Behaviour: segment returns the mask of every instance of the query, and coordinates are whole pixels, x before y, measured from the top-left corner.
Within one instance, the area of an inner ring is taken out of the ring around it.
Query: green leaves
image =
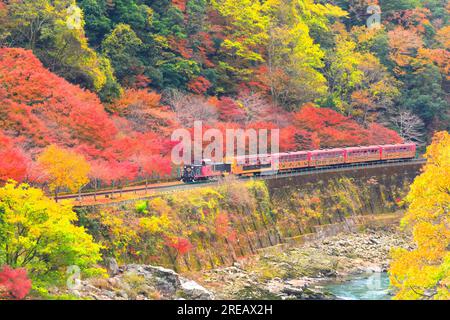
[[[115,28],[104,40],[102,43],[103,54],[109,58],[115,71],[115,74],[122,84],[128,84],[132,83],[131,77],[138,75],[143,67],[143,65],[139,58],[139,54],[142,48],[143,44],[142,40],[140,39],[132,29],[130,25],[124,24],[118,24]]]
[[[0,264],[7,264],[14,268],[25,267],[34,280],[38,283],[52,279],[57,281],[61,280],[68,266],[77,265],[82,271],[90,269],[101,258],[100,253],[101,246],[95,243],[90,235],[85,232],[84,228],[76,226],[77,217],[68,204],[58,204],[45,196],[42,191],[23,184],[18,186],[15,182],[11,181],[0,189],[0,234],[2,238],[0,245]]]
[[[22,46],[33,50],[36,54],[51,71],[63,76],[70,81],[74,82],[94,91],[100,91],[107,82],[107,77],[101,68],[97,53],[89,47],[83,29],[85,25],[82,13],[73,0],[63,0],[57,1],[41,0],[35,1],[26,0],[12,3],[8,8],[8,20],[6,26],[10,34],[9,41],[13,42],[15,46]]]

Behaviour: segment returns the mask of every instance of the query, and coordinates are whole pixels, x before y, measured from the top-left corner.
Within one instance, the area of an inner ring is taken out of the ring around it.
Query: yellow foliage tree
[[[402,228],[411,228],[416,248],[410,251],[403,249],[394,249],[392,253],[393,261],[390,268],[390,277],[392,285],[398,289],[395,299],[450,299],[450,177],[450,134],[446,132],[440,132],[435,135],[432,144],[428,147],[426,155],[427,163],[422,174],[415,180],[406,199],[409,204],[409,209],[402,221]]]
[[[70,205],[66,203],[59,204],[45,196],[42,190],[31,187],[25,184],[18,184],[10,180],[4,187],[0,188],[0,266],[5,264],[15,268],[27,268],[35,288],[46,289],[48,283],[65,281],[67,267],[76,265],[87,275],[95,275],[104,273],[95,266],[101,259],[100,251],[102,247],[94,241],[93,237],[87,233],[85,229],[76,225],[78,220],[77,216]]]
[[[56,199],[61,188],[66,188],[73,192],[79,191],[81,188],[89,182],[88,175],[91,169],[89,164],[82,155],[80,155],[72,151],[63,149],[55,145],[51,145],[38,157],[38,162],[44,173],[48,182],[50,191],[55,193]]]

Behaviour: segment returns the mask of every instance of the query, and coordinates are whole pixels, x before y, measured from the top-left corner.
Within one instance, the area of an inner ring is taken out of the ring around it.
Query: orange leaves
[[[187,0],[172,0],[172,4],[180,9],[182,12],[186,11],[186,4]]]
[[[176,125],[175,119],[175,115],[167,108],[160,105],[161,95],[154,92],[149,92],[144,89],[139,90],[135,89],[130,89],[125,91],[124,95],[118,100],[111,104],[110,109],[116,111],[120,116],[129,120],[135,130],[139,132],[144,132],[150,130],[158,133],[163,136],[168,136]]]
[[[388,32],[389,43],[390,49],[390,58],[400,67],[404,67],[412,63],[417,50],[423,46],[423,41],[419,34],[418,34],[412,29],[405,29],[399,26],[393,30]],[[396,72],[401,73],[400,68]]]
[[[17,103],[25,103],[31,106],[47,101],[51,96],[52,86],[46,85],[50,79],[48,77],[51,73],[45,69],[40,61],[29,51],[21,48],[9,49],[4,48],[0,50],[0,77],[1,83],[6,84],[7,90],[2,91],[1,99],[10,99]],[[52,85],[57,85],[58,80],[54,77]]]
[[[318,149],[320,148],[320,140],[316,132],[312,132],[302,129],[297,128],[293,125],[286,127],[282,128],[280,132],[280,150],[283,151],[309,150]]]
[[[425,25],[429,25],[430,21],[429,19],[431,15],[431,11],[426,8],[413,8],[415,9],[403,10],[399,11],[394,14],[392,19],[397,21],[398,24],[402,25],[407,28],[416,30],[421,33],[425,33]]]
[[[430,62],[436,64],[439,68],[442,74],[446,76],[447,80],[450,80],[450,51],[443,49],[434,49],[420,48],[418,52],[418,58],[425,64]]]
[[[149,92],[146,90],[142,90],[130,89],[125,91],[124,95],[118,100],[114,102],[114,106],[117,108],[119,113],[126,114],[132,106],[140,105],[144,105],[148,109],[156,108],[160,105],[161,95],[154,92]]]
[[[139,74],[135,76],[134,86],[132,87],[137,88],[144,88],[148,87],[148,86],[152,81],[151,79],[146,76],[142,74]]]
[[[201,76],[190,81],[187,86],[189,90],[197,94],[203,94],[211,87],[211,83],[205,78]]]
[[[450,26],[446,26],[441,29],[437,31],[436,38],[445,48],[450,49]]]
[[[169,37],[168,42],[169,40],[170,48],[179,54],[184,58],[187,59],[191,59],[193,56],[193,51],[190,47],[189,49],[189,44],[187,39],[177,39],[173,37]]]
[[[217,235],[226,239],[230,242],[234,242],[236,239],[236,231],[232,228],[228,214],[224,213],[220,213],[216,216],[215,223],[216,231]]]

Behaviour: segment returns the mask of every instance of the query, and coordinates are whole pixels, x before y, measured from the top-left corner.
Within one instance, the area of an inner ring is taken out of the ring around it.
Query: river
[[[328,291],[338,298],[345,300],[389,300],[393,297],[389,288],[390,284],[388,273],[373,273],[371,274],[366,274],[350,276],[343,281],[326,283],[322,285],[324,291]]]

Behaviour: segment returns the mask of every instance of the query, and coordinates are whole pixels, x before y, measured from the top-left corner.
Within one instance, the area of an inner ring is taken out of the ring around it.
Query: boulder
[[[181,279],[181,289],[184,294],[184,298],[186,298],[192,300],[213,300],[214,298],[214,294],[204,288],[194,281],[182,278]]]
[[[117,262],[114,258],[109,257],[104,259],[104,264],[110,276],[114,276],[120,273],[120,269]]]
[[[214,299],[214,295],[194,281],[179,276],[175,271],[161,267],[146,265],[139,265],[133,264],[124,266],[119,270],[114,267],[113,259],[109,261],[108,269],[115,275],[102,281],[95,279],[83,281],[80,290],[72,290],[73,294],[81,298],[91,298],[97,300],[131,300],[166,299],[177,299],[182,298],[190,300],[209,300]],[[110,265],[113,268],[109,269]]]

